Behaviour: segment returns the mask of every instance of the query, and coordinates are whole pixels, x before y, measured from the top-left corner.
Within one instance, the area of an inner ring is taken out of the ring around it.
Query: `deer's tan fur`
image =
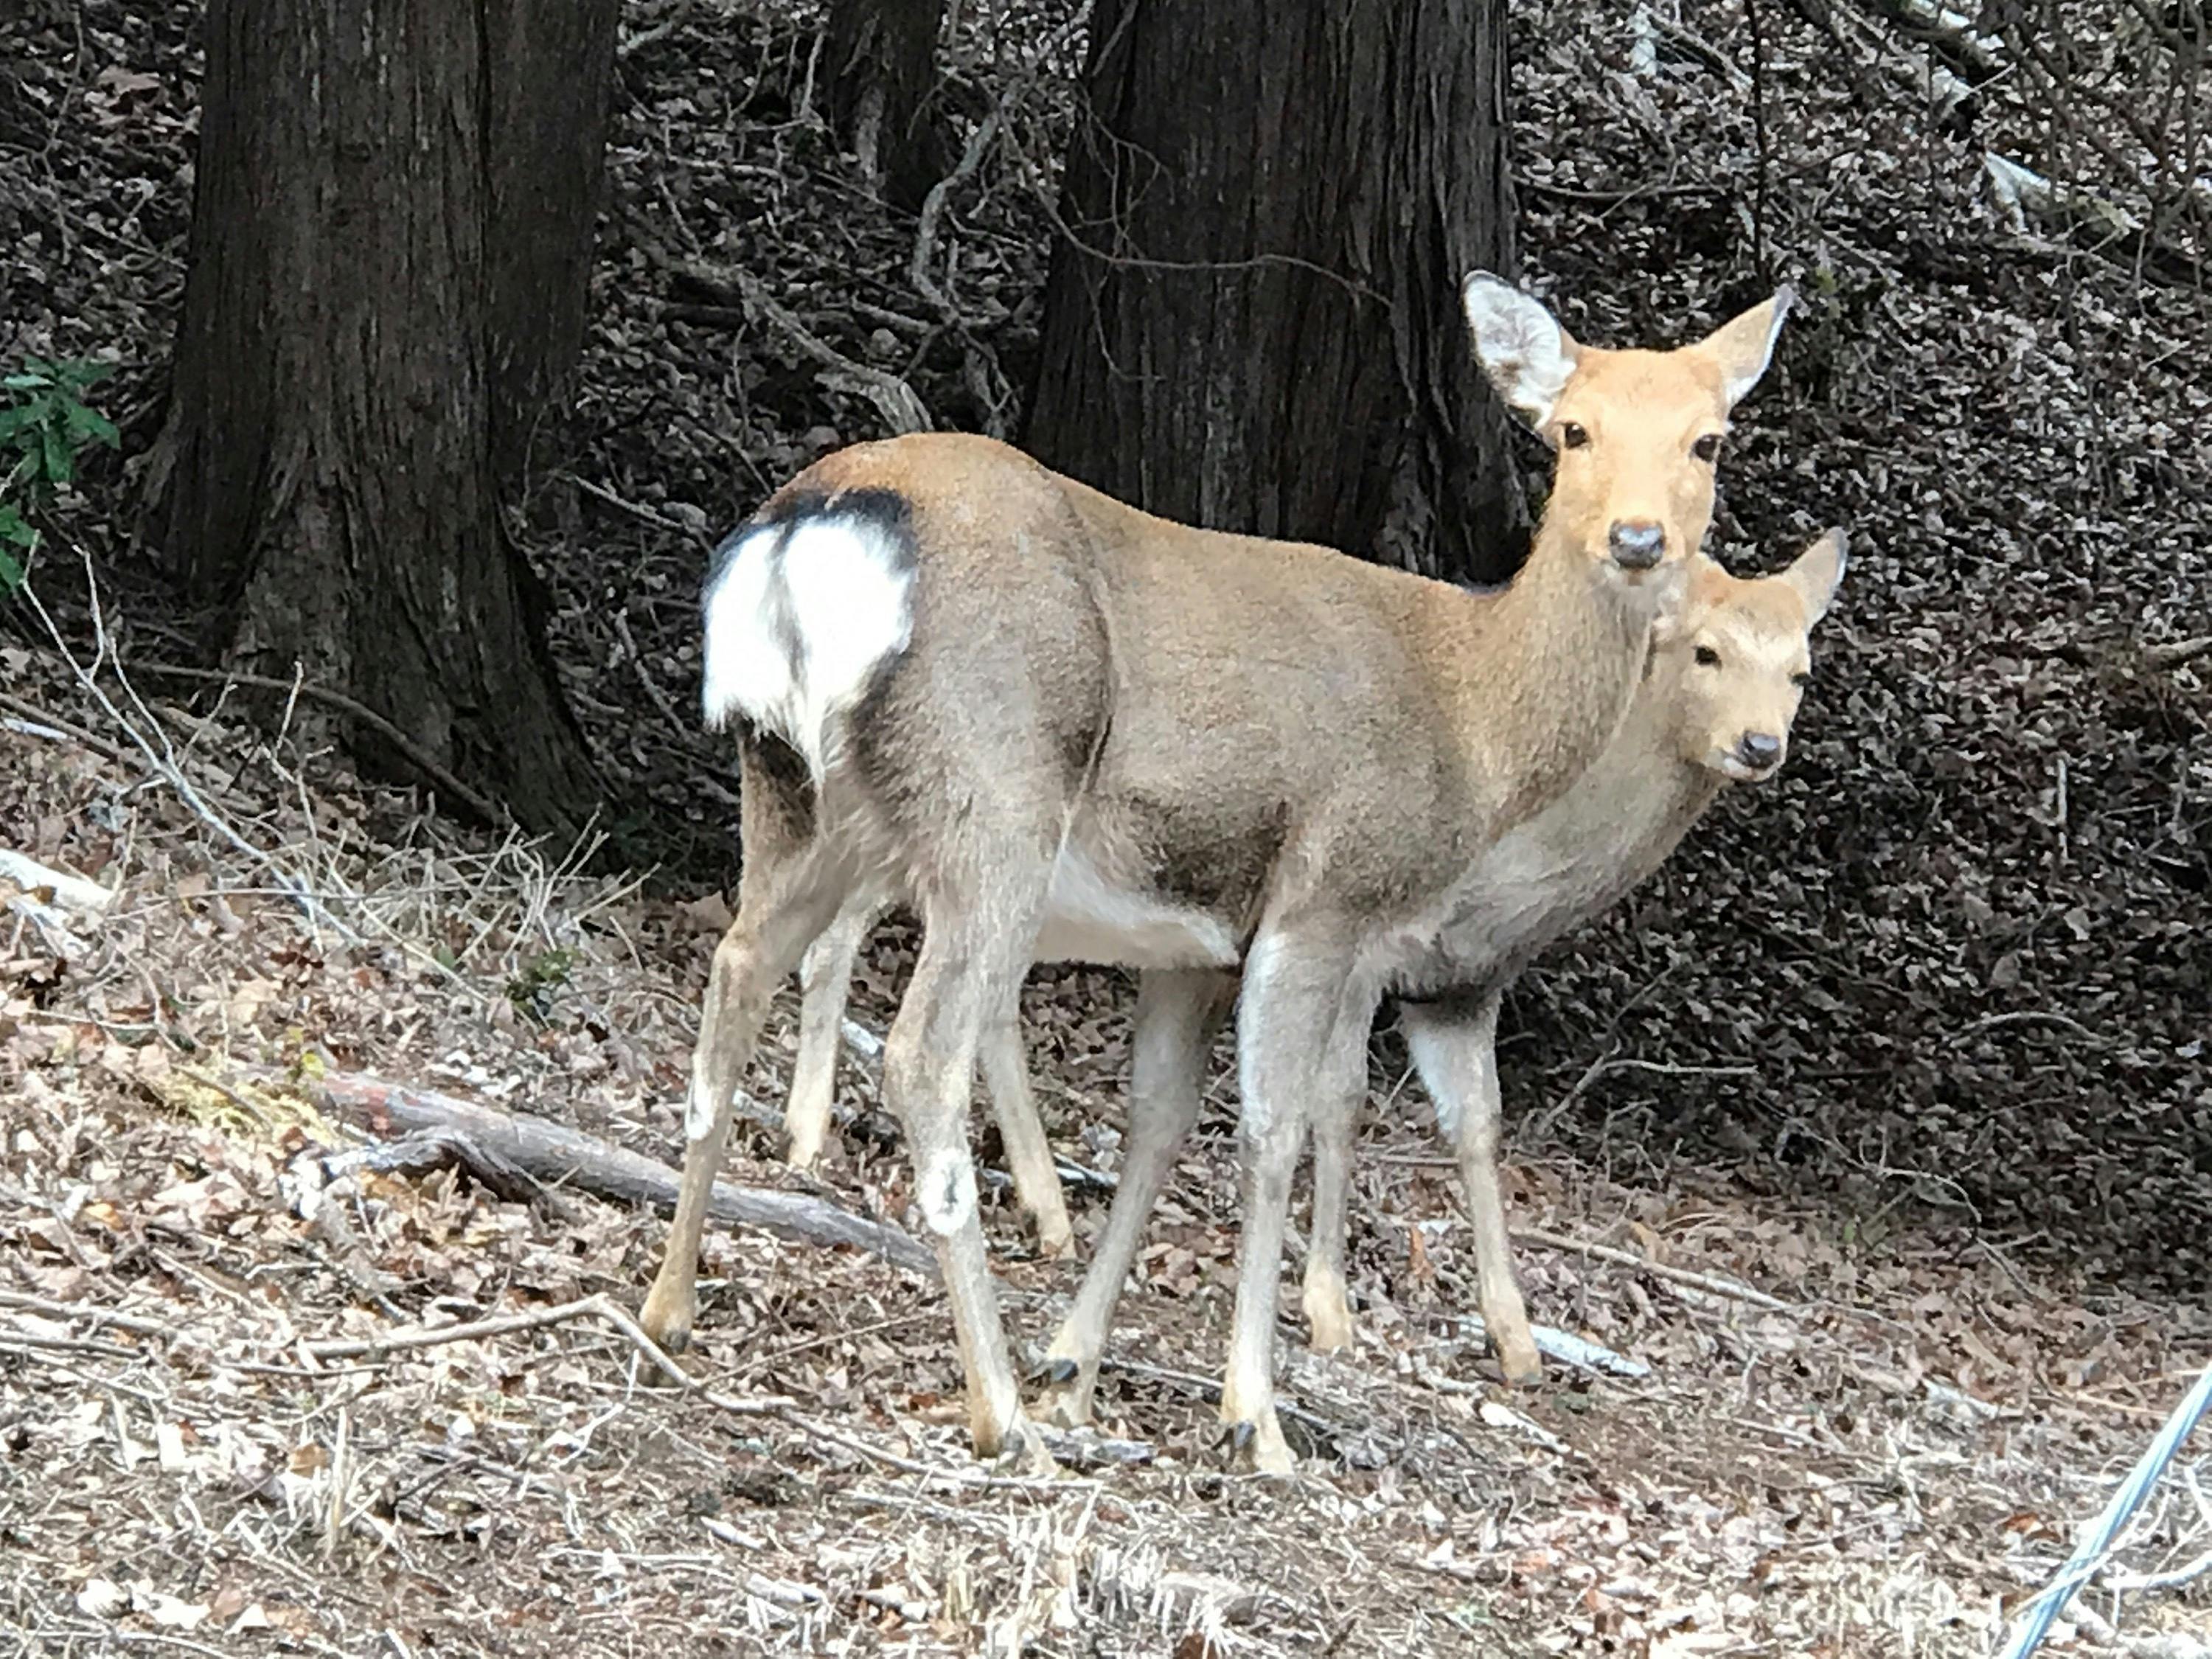
[[[987,440],[934,434],[854,447],[809,468],[726,546],[708,592],[708,708],[740,738],[745,861],[738,918],[717,950],[694,1067],[683,1192],[643,1323],[658,1340],[681,1347],[696,1315],[696,1250],[731,1103],[774,990],[842,908],[905,899],[921,914],[923,946],[885,1047],[885,1097],[906,1127],[960,1342],[976,1450],[992,1455],[1015,1437],[1035,1455],[984,1263],[965,1115],[981,1038],[1008,1013],[1030,960],[1067,956],[1144,968],[1153,1027],[1204,1025],[1222,970],[1243,969],[1237,1035],[1249,1164],[1237,1332],[1222,1408],[1263,1468],[1287,1463],[1269,1395],[1269,1348],[1288,1171],[1315,1107],[1333,1110],[1364,1078],[1364,1036],[1381,994],[1411,985],[1485,847],[1556,799],[1613,738],[1713,507],[1710,447],[1769,356],[1783,298],[1677,352],[1580,348],[1535,303],[1480,277],[1468,289],[1478,350],[1502,392],[1562,449],[1552,500],[1523,571],[1509,589],[1478,595],[1314,548],[1196,530],[1145,515]]]
[[[1540,1364],[1516,1281],[1495,1166],[1501,1109],[1493,1042],[1500,997],[1513,978],[1550,942],[1616,902],[1662,864],[1727,783],[1768,778],[1783,763],[1809,663],[1809,631],[1827,609],[1843,570],[1842,532],[1829,532],[1781,574],[1747,581],[1705,560],[1694,570],[1682,612],[1662,629],[1645,685],[1607,750],[1558,803],[1502,838],[1485,859],[1488,881],[1445,935],[1463,981],[1435,998],[1402,1005],[1400,1020],[1442,1129],[1456,1151],[1472,1219],[1484,1321],[1509,1381],[1534,1381]],[[1303,1298],[1315,1347],[1342,1347],[1352,1339],[1344,1268],[1352,1115],[1315,1123],[1315,1201]]]
[[[1498,1104],[1493,1041],[1499,995],[1516,974],[1550,941],[1613,903],[1658,866],[1726,782],[1765,777],[1780,766],[1808,664],[1808,635],[1841,578],[1842,535],[1834,532],[1815,542],[1785,574],[1751,581],[1732,578],[1709,559],[1696,562],[1681,611],[1659,627],[1646,679],[1610,745],[1560,799],[1499,839],[1482,856],[1421,977],[1432,981],[1431,994],[1400,1009],[1419,1069],[1458,1154],[1474,1225],[1484,1318],[1510,1380],[1532,1381],[1540,1364],[1514,1278],[1495,1170]],[[1199,1108],[1199,1076],[1224,994],[1218,982],[1190,988],[1183,1024],[1160,1019],[1140,1003],[1137,1066],[1121,1181],[1095,1261],[1050,1350],[1043,1410],[1064,1425],[1085,1422],[1115,1298],[1135,1256],[1142,1226]],[[1364,1065],[1336,1109],[1315,1119],[1315,1200],[1304,1297],[1314,1346],[1346,1345],[1352,1328],[1342,1268],[1352,1111],[1364,1094]]]

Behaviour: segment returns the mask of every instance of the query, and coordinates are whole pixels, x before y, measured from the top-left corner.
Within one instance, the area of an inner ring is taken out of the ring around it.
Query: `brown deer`
[[[1727,783],[1767,779],[1781,766],[1809,665],[1809,631],[1827,609],[1844,570],[1843,532],[1828,532],[1778,575],[1738,580],[1702,556],[1694,562],[1681,609],[1656,624],[1651,665],[1613,741],[1560,799],[1494,842],[1475,862],[1437,932],[1431,957],[1403,974],[1399,1014],[1419,1072],[1457,1154],[1474,1226],[1482,1314],[1509,1381],[1534,1381],[1540,1365],[1514,1277],[1495,1170],[1499,1104],[1493,1037],[1502,991],[1547,945],[1618,901],[1662,863]],[[1065,1426],[1087,1421],[1107,1328],[1150,1210],[1200,1104],[1194,1080],[1225,1000],[1218,987],[1198,1019],[1175,1034],[1195,1048],[1167,1061],[1140,1049],[1139,1063],[1170,1071],[1176,1091],[1134,1090],[1121,1184],[1097,1255],[1048,1354],[1043,1411]],[[1315,1197],[1304,1294],[1313,1346],[1321,1350],[1348,1345],[1352,1328],[1343,1267],[1352,1109],[1365,1093],[1362,1091],[1317,1113],[1313,1124]]]
[[[1154,519],[981,438],[926,434],[850,447],[809,467],[720,550],[705,592],[705,714],[739,740],[744,861],[738,916],[715,952],[687,1108],[685,1171],[665,1255],[642,1314],[649,1334],[680,1349],[696,1318],[696,1248],[733,1098],[775,988],[848,903],[912,902],[923,921],[920,957],[885,1045],[884,1096],[905,1127],[955,1321],[976,1452],[1048,1461],[1024,1413],[985,1261],[966,1115],[981,1034],[1008,1014],[1030,961],[1076,958],[1140,968],[1137,1090],[1212,1003],[1223,970],[1243,970],[1238,1037],[1248,1176],[1237,1329],[1222,1412],[1261,1468],[1288,1464],[1268,1394],[1269,1348],[1288,1176],[1312,1109],[1356,1097],[1376,1000],[1431,956],[1459,885],[1491,842],[1559,797],[1612,738],[1712,511],[1716,464],[1730,409],[1765,372],[1788,292],[1675,352],[1582,347],[1534,300],[1480,272],[1463,289],[1476,350],[1496,386],[1559,450],[1553,494],[1523,570],[1507,589],[1477,594],[1313,547],[1198,530]]]

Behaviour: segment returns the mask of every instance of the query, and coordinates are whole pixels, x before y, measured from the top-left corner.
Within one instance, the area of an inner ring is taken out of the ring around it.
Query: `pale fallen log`
[[[459,1131],[495,1158],[541,1181],[624,1204],[649,1203],[663,1210],[672,1208],[679,1186],[678,1172],[657,1160],[550,1120],[520,1116],[441,1093],[364,1077],[334,1076],[295,1079],[264,1069],[263,1079],[299,1089],[321,1110],[380,1138],[441,1129]],[[896,1226],[862,1218],[815,1196],[716,1182],[708,1207],[713,1219],[756,1227],[815,1247],[850,1246],[934,1280],[938,1273],[933,1253]]]
[[[96,882],[52,868],[13,849],[0,848],[0,878],[30,893],[49,892],[53,906],[89,915],[102,915],[112,902],[114,891]]]

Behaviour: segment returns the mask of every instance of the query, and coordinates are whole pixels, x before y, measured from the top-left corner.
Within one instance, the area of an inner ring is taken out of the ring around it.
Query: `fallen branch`
[[[1650,1374],[1649,1364],[1557,1328],[1535,1323],[1529,1328],[1532,1340],[1540,1352],[1564,1364],[1590,1371],[1639,1380]],[[1479,1315],[1449,1315],[1443,1316],[1477,1338],[1487,1338],[1487,1325]]]
[[[21,853],[0,848],[0,877],[27,890],[51,891],[55,905],[90,915],[103,914],[115,897],[113,890],[91,880],[52,868]]]
[[[2194,638],[2145,646],[2142,649],[2143,660],[2147,666],[2162,669],[2176,668],[2212,653],[2212,635],[2203,635]]]
[[[138,1351],[113,1343],[100,1341],[95,1339],[49,1336],[14,1328],[0,1327],[0,1348],[16,1346],[27,1349],[88,1354],[102,1358],[130,1359],[142,1357]]]
[[[1537,1229],[1518,1229],[1512,1234],[1516,1242],[1584,1255],[1631,1267],[1663,1279],[1719,1296],[1778,1311],[1796,1312],[1794,1304],[1729,1279],[1656,1262],[1628,1250],[1580,1240]]]
[[[99,1304],[64,1302],[15,1291],[0,1289],[0,1308],[12,1308],[60,1319],[86,1319],[139,1334],[168,1335],[171,1328],[156,1321],[111,1310]]]
[[[459,1324],[400,1330],[373,1339],[307,1342],[304,1352],[316,1359],[349,1358],[383,1355],[546,1328],[586,1317],[602,1317],[634,1331],[634,1322],[602,1294],[597,1294],[552,1307]],[[694,1381],[640,1330],[636,1334],[647,1356],[664,1375],[688,1388]]]
[[[1984,165],[1993,199],[2018,235],[2027,236],[2036,226],[2055,233],[2083,251],[2133,264],[2169,286],[2192,286],[2201,275],[2197,261],[2189,248],[2157,239],[2130,210],[2080,186],[2061,183],[1993,151],[1984,154]]]
[[[270,1068],[252,1068],[268,1083],[299,1090],[319,1109],[380,1138],[434,1130],[458,1130],[489,1154],[542,1182],[568,1185],[611,1202],[672,1208],[680,1182],[676,1171],[657,1160],[549,1120],[520,1116],[442,1094],[364,1077],[331,1076],[295,1079]],[[751,1225],[811,1247],[854,1247],[933,1280],[938,1273],[933,1253],[898,1227],[862,1218],[813,1196],[717,1182],[708,1211],[714,1220]]]

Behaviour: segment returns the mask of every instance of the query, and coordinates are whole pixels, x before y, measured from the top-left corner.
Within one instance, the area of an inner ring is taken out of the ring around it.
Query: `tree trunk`
[[[1434,575],[1484,581],[1509,578],[1525,550],[1528,521],[1503,412],[1480,379],[1462,322],[1458,284],[1469,268],[1511,269],[1513,199],[1507,161],[1505,0],[1353,0],[1331,7],[1282,7],[1260,0],[1097,0],[1087,79],[1092,120],[1076,134],[1067,167],[1063,216],[1069,231],[1054,254],[1027,443],[1047,463],[1157,514],[1212,527],[1320,542]]]
[[[522,474],[532,432],[577,362],[584,335],[614,73],[618,0],[483,0],[487,61],[494,69],[488,87],[487,167],[490,181],[487,244],[494,465],[502,483]]]
[[[832,125],[841,140],[854,148],[865,171],[880,181],[884,199],[908,211],[919,211],[931,187],[950,169],[953,160],[942,123],[930,114],[930,94],[935,82],[934,53],[945,0],[833,0],[827,25],[824,54],[828,74],[826,104]]]
[[[497,495],[545,393],[571,363],[579,342],[617,0],[343,0],[305,8],[269,0],[215,0],[210,5],[194,222],[170,416],[152,480],[149,532],[193,596],[218,609],[219,646],[240,671],[307,678],[381,713],[443,764],[538,829],[573,829],[596,795],[589,763],[543,647],[544,592],[504,534]],[[356,731],[355,748],[369,763],[404,775],[404,757]]]

